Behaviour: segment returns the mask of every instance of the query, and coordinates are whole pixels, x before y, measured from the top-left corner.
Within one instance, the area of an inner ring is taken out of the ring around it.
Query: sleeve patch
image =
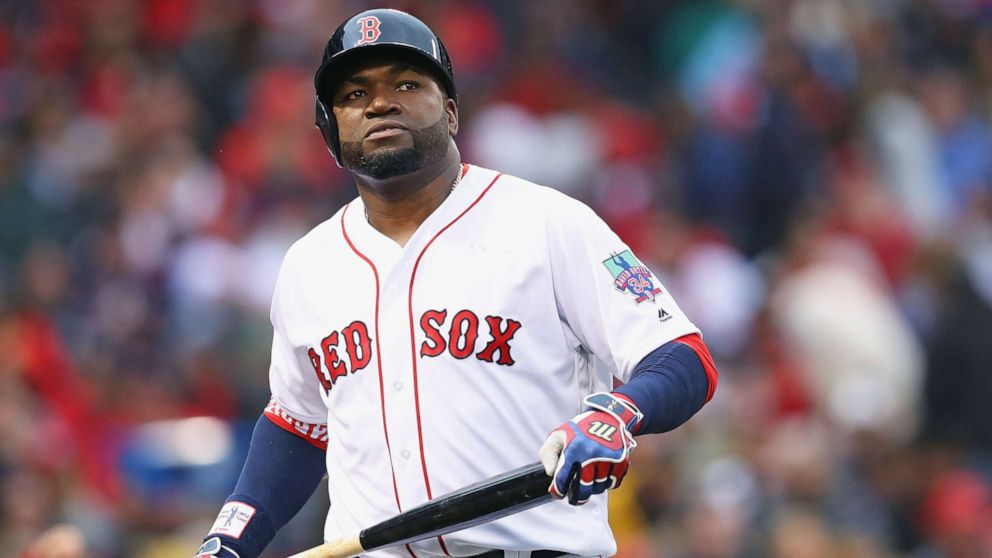
[[[217,534],[239,539],[249,523],[256,513],[256,508],[243,502],[236,501],[232,501],[225,504],[222,508],[216,520],[210,530],[209,534]]]
[[[264,413],[266,417],[279,427],[302,438],[312,445],[326,451],[329,439],[328,432],[328,428],[326,424],[317,424],[305,422],[292,417],[273,397],[266,407]]]
[[[645,301],[655,302],[657,296],[661,294],[661,289],[655,286],[653,278],[649,269],[636,259],[629,249],[619,253],[613,252],[611,256],[602,262],[614,279],[614,286],[621,293],[626,292],[634,296],[635,303],[639,304]]]

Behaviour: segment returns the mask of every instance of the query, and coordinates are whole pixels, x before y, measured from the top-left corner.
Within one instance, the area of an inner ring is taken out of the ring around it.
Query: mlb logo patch
[[[638,261],[628,249],[620,253],[614,253],[607,259],[602,262],[614,279],[614,285],[619,292],[627,292],[635,297],[635,303],[640,303],[646,300],[655,302],[657,295],[661,294],[661,289],[654,286],[653,280],[650,270]]]

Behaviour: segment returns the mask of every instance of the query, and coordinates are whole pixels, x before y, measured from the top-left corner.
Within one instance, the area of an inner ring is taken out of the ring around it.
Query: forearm
[[[325,451],[274,424],[264,414],[256,423],[245,464],[233,493],[227,500],[207,538],[217,536],[221,538],[223,545],[235,551],[242,558],[253,558],[261,553],[281,527],[285,525],[305,504],[325,473]]]
[[[594,393],[584,398],[585,410],[551,432],[539,451],[539,457],[548,475],[554,477],[548,491],[556,498],[567,498],[571,504],[582,504],[595,494],[619,487],[628,469],[630,452],[636,445],[632,435],[668,431],[680,425],[698,411],[712,395],[717,381],[717,371],[707,348],[698,335],[687,335],[661,346],[642,359],[635,368],[630,381],[611,393]]]
[[[613,392],[629,399],[645,416],[633,433],[642,434],[667,432],[681,425],[697,412],[712,395],[717,379],[717,373],[710,354],[698,335],[690,335],[667,343],[646,356],[636,367],[629,382],[618,388]]]

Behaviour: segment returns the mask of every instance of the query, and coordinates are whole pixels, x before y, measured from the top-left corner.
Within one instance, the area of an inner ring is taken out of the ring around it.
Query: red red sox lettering
[[[421,358],[437,357],[447,351],[453,358],[464,359],[474,354],[478,360],[509,366],[515,363],[511,353],[510,341],[522,325],[519,321],[498,316],[486,316],[484,322],[488,330],[488,341],[481,351],[475,352],[475,348],[483,321],[471,310],[461,310],[455,313],[447,326],[448,309],[425,311],[418,322],[425,339],[418,350]],[[321,340],[320,348],[309,347],[308,354],[312,366],[323,389],[328,392],[341,377],[358,372],[370,364],[372,353],[372,342],[367,324],[360,321],[354,321],[340,331],[334,331]],[[343,342],[344,355],[338,351]]]

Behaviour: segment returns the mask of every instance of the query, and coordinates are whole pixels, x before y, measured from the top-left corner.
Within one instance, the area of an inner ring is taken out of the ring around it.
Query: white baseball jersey
[[[330,502],[324,537],[329,540],[349,534],[476,481],[537,461],[537,451],[550,431],[579,412],[583,396],[612,388],[612,374],[625,381],[641,358],[664,343],[697,331],[668,293],[611,230],[587,206],[556,191],[480,167],[464,165],[461,183],[402,247],[369,225],[360,197],[296,242],[288,251],[279,274],[270,314],[275,331],[270,374],[272,401],[266,413],[280,425],[316,442],[326,439]],[[371,554],[391,557],[468,556],[492,549],[554,549],[585,556],[614,554],[616,547],[607,519],[605,494],[577,507],[560,501],[442,537]],[[596,370],[594,355],[607,364],[610,370]]]

